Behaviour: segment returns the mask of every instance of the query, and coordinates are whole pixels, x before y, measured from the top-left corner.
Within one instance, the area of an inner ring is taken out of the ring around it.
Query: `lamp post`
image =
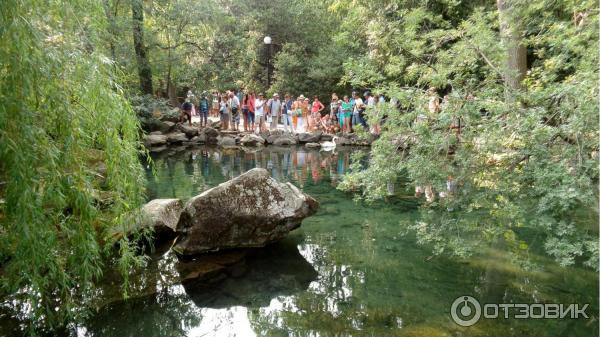
[[[270,49],[272,41],[271,37],[269,36],[265,36],[263,40],[264,44],[266,45],[267,51],[267,60],[266,64],[267,76],[267,88],[271,87],[270,86]]]

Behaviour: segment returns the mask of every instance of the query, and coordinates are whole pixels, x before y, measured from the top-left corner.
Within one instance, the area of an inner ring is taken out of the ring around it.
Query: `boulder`
[[[175,132],[167,135],[166,134],[167,140],[167,141],[169,144],[176,143],[181,143],[187,141],[188,139],[185,133],[179,132]]]
[[[168,121],[160,121],[159,131],[166,133],[172,132],[174,129],[176,124],[174,122]]]
[[[198,135],[200,136],[196,136],[190,139],[190,143],[197,144],[201,144],[205,142],[205,138],[204,135]]]
[[[321,144],[319,143],[306,143],[305,146],[307,148],[320,148],[321,146]]]
[[[266,140],[257,135],[253,134],[246,134],[241,138],[240,143],[241,145],[246,146],[257,146],[264,145],[265,141]]]
[[[227,147],[236,146],[236,142],[234,138],[227,136],[222,136],[224,137],[219,137],[218,142],[218,146],[223,147]]]
[[[301,143],[318,143],[322,134],[321,132],[314,132],[312,133],[300,133],[298,136],[298,142]]]
[[[199,131],[197,127],[182,124],[178,126],[178,130],[182,132],[186,135],[186,137],[191,139],[199,134]]]
[[[176,227],[178,223],[183,206],[181,200],[177,199],[155,199],[142,206],[140,220],[130,225],[121,225],[110,228],[110,237],[116,241],[124,236],[131,237],[136,233],[148,228],[153,229],[154,240],[159,241],[166,239],[170,239],[174,237],[176,233]],[[107,197],[100,195],[99,199],[101,200]]]
[[[155,237],[160,238],[167,236],[172,236],[175,234],[176,228],[183,206],[183,205],[180,199],[155,199],[142,206],[142,220],[141,227],[150,227],[154,229]]]
[[[339,137],[337,137],[334,142],[337,144],[335,145],[351,145],[351,140],[343,136]]]
[[[297,143],[296,139],[290,136],[279,136],[273,140],[272,144],[276,146],[290,145],[294,145]]]
[[[320,140],[323,141],[332,141],[334,136],[335,135],[329,134],[322,134]]]
[[[162,145],[166,144],[168,140],[167,136],[160,134],[149,134],[151,135],[146,135],[145,138],[144,143],[146,147],[153,147]]]
[[[217,144],[218,142],[218,138],[220,134],[219,131],[213,128],[208,127],[203,129],[199,136],[204,138],[204,142],[207,144]]]
[[[302,220],[316,212],[319,206],[316,200],[302,192],[290,183],[280,183],[273,179],[265,169],[255,168],[233,179],[206,191],[188,201],[180,217],[177,227],[178,239],[173,249],[180,255],[191,255],[225,249],[249,247],[261,247],[284,238],[290,231],[300,226]]]

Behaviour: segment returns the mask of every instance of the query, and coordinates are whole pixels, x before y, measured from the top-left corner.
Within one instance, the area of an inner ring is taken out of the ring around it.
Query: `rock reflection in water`
[[[270,245],[264,248],[251,251],[243,260],[229,267],[223,269],[217,274],[211,275],[210,279],[206,279],[184,282],[184,289],[196,306],[206,308],[225,308],[238,306],[253,307],[266,307],[270,305],[271,300],[277,296],[290,295],[306,290],[311,282],[317,278],[317,271],[302,257],[293,240],[287,239],[281,242]]]

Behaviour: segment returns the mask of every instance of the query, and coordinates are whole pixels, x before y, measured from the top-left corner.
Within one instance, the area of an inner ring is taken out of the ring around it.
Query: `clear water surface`
[[[353,195],[335,190],[342,174],[349,168],[351,153],[356,148],[338,148],[335,153],[308,150],[300,147],[284,148],[267,147],[259,151],[223,150],[207,147],[173,149],[152,156],[157,170],[155,177],[148,168],[148,199],[176,197],[186,199],[255,167],[267,168],[279,181],[290,181],[318,200],[321,205],[319,212],[281,242],[251,252],[232,267],[219,271],[209,281],[179,281],[186,263],[178,261],[167,245],[159,246],[146,267],[134,277],[134,290],[129,301],[118,299],[118,291],[107,287],[99,297],[114,297],[99,304],[97,313],[74,330],[74,335],[83,336],[406,336],[598,336],[598,276],[594,271],[581,267],[561,267],[542,253],[529,249],[523,254],[515,254],[501,245],[490,245],[468,258],[453,258],[446,254],[433,255],[431,246],[417,244],[417,237],[402,224],[417,222],[422,215],[418,210],[419,201],[412,197],[410,190],[397,187],[393,199],[372,205],[353,202]],[[460,327],[451,320],[450,311],[451,303],[460,295],[470,295],[485,303],[590,303],[587,312],[591,319],[531,320],[482,319],[472,327]]]

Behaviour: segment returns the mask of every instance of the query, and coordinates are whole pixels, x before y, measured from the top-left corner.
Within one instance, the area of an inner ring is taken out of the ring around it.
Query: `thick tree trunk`
[[[497,0],[497,5],[499,13],[500,25],[500,34],[507,53],[504,73],[505,85],[505,93],[507,101],[512,101],[514,97],[513,92],[523,89],[522,83],[527,71],[527,51],[526,47],[523,43],[518,24],[514,18],[514,13],[512,13],[512,8],[508,5],[506,0]]]
[[[144,16],[142,0],[131,0],[133,27],[133,34],[134,46],[136,54],[138,67],[138,71],[140,83],[140,88],[142,93],[152,95],[153,91],[152,80],[152,73],[149,62],[147,53],[147,49],[144,44],[143,33],[143,26]]]

